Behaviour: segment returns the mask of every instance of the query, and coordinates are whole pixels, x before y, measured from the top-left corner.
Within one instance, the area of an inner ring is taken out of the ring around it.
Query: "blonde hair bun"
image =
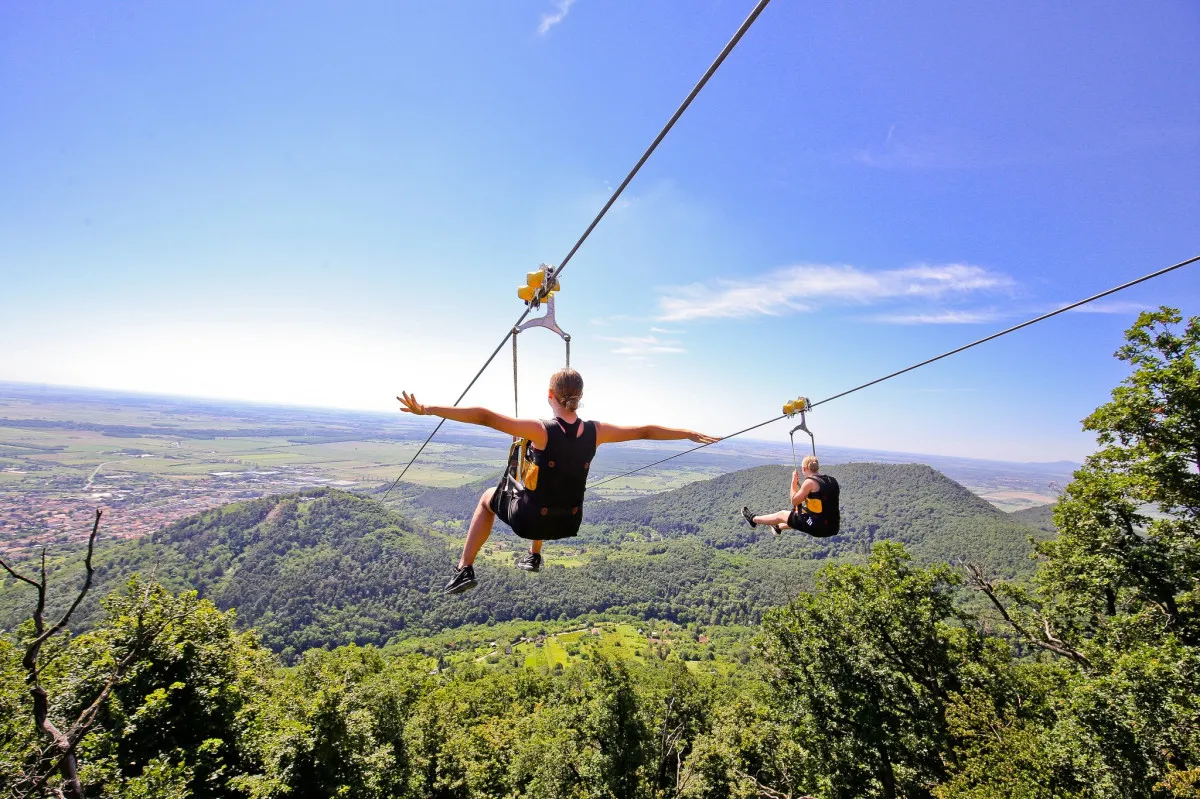
[[[550,377],[550,387],[556,401],[564,408],[572,412],[576,411],[581,403],[584,385],[581,375],[573,369],[565,368],[557,371]]]

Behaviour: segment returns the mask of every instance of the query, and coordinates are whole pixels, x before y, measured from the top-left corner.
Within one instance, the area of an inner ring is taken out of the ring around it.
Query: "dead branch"
[[[1044,639],[1033,635],[1018,621],[1011,616],[996,594],[994,584],[988,579],[982,568],[974,564],[966,564],[970,583],[974,589],[985,594],[1006,622],[1030,644],[1072,660],[1086,668],[1090,668],[1091,664],[1087,657],[1077,650],[1067,645],[1051,633],[1048,619],[1042,618],[1046,638]]]
[[[684,794],[691,779],[691,772],[684,769],[683,757],[681,751],[676,751],[675,797],[678,799]]]
[[[32,615],[36,635],[27,645],[22,661],[32,702],[35,726],[49,738],[49,746],[38,759],[37,771],[42,771],[46,764],[53,764],[42,774],[35,775],[32,788],[28,795],[40,792],[55,771],[59,771],[64,779],[64,786],[54,791],[65,799],[83,799],[83,789],[78,774],[78,764],[73,749],[80,738],[61,731],[50,719],[50,700],[45,690],[40,684],[41,670],[37,661],[43,645],[67,626],[71,617],[90,589],[94,573],[92,559],[102,511],[97,508],[89,537],[85,563],[86,577],[73,602],[58,621],[47,630],[44,619],[47,597],[46,549],[42,550],[40,561],[40,575],[37,581],[18,573],[2,560],[0,564],[13,577],[34,587],[37,592],[37,602]]]
[[[1053,635],[1051,629],[1049,619],[1044,616],[1040,616],[1043,623],[1044,634],[1048,642],[1060,645],[1064,645],[1062,641]]]
[[[757,794],[768,799],[791,799],[791,795],[790,791],[786,794],[764,785],[757,780],[757,778],[745,772],[735,769],[735,773],[740,777],[752,783]]]
[[[43,638],[47,639],[63,629],[68,624],[71,617],[90,589],[95,571],[92,562],[94,547],[102,514],[102,510],[96,509],[93,527],[89,536],[87,552],[84,563],[86,572],[84,584],[71,605],[56,624],[49,631],[44,634]],[[45,580],[44,575],[44,552],[43,555],[43,585]]]
[[[40,589],[39,583],[17,572],[12,568],[2,559],[0,559],[0,567],[2,567],[15,579],[22,581],[32,586],[36,589]]]
[[[770,787],[762,783],[754,776],[742,771],[735,769],[734,773],[740,777],[752,783],[758,795],[767,799],[814,799],[810,795],[805,795],[794,797],[790,790],[786,793]]]

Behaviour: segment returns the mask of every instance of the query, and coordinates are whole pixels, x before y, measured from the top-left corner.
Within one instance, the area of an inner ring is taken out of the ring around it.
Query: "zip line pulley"
[[[815,438],[806,423],[806,412],[811,409],[811,402],[805,397],[800,397],[795,400],[785,403],[782,409],[784,415],[790,418],[799,413],[801,422],[789,431],[789,435],[795,468],[799,470],[798,462],[795,450],[794,435],[797,431],[802,431],[810,436],[813,456],[816,457]]]
[[[526,273],[526,284],[519,287],[517,293],[519,298],[534,310],[543,304],[546,309],[543,316],[530,319],[512,329],[514,401],[514,415],[519,417],[518,390],[518,361],[517,338],[522,331],[535,327],[543,327],[557,334],[565,342],[565,367],[570,368],[570,348],[571,336],[558,326],[555,316],[555,295],[561,288],[556,269],[548,264],[542,264],[537,271]]]
[[[522,331],[536,327],[543,327],[557,334],[564,341],[566,350],[566,367],[570,368],[570,346],[571,336],[558,326],[555,316],[555,303],[554,294],[560,290],[560,283],[557,277],[557,270],[552,266],[543,263],[538,270],[526,274],[526,283],[518,288],[517,295],[533,310],[544,304],[546,310],[542,316],[530,319],[512,329],[514,412],[514,416],[519,418],[518,381],[518,336]],[[533,462],[531,441],[515,436],[510,449],[507,474],[522,487],[531,490],[536,488],[538,476],[538,465]]]

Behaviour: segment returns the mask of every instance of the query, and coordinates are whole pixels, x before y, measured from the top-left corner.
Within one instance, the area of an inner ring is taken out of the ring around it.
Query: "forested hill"
[[[693,539],[717,549],[738,551],[758,557],[810,560],[866,552],[874,541],[887,539],[904,543],[921,562],[975,560],[1002,574],[1010,575],[1031,570],[1029,537],[1047,538],[1048,527],[1015,515],[1006,514],[932,468],[916,464],[853,463],[830,467],[825,472],[837,478],[841,486],[842,534],[827,540],[787,532],[777,540],[765,528],[751,529],[741,517],[741,507],[748,506],[758,514],[784,509],[788,504],[791,467],[763,466],[731,473],[644,498],[587,503],[583,541],[611,544],[632,540]],[[406,502],[413,511],[435,520],[468,519],[481,491],[496,480],[481,480],[458,489],[422,489],[409,485]]]
[[[270,646],[286,653],[353,642],[382,644],[397,636],[432,633],[470,623],[577,618],[602,611],[703,624],[756,623],[767,608],[780,605],[813,586],[812,575],[831,556],[862,556],[873,541],[888,538],[905,542],[920,561],[971,559],[1010,574],[1028,562],[1029,538],[1041,532],[1010,519],[929,467],[857,464],[831,469],[843,485],[843,535],[824,541],[793,533],[777,538],[764,529],[751,530],[739,516],[744,503],[763,511],[786,504],[787,468],[762,466],[644,499],[588,505],[588,524],[570,568],[555,563],[556,547],[547,550],[547,567],[536,576],[519,571],[501,557],[478,561],[479,589],[455,598],[439,593],[461,546],[461,532],[449,533],[387,509],[371,499],[328,489],[231,504],[175,523],[148,540],[115,542],[98,552],[98,597],[134,572],[151,573],[173,589],[194,588],[222,608],[236,608],[240,622],[258,629]],[[420,495],[424,504],[439,496],[445,504],[425,511],[441,518],[447,509],[459,520],[473,506],[479,491],[472,486],[458,491],[432,490]],[[12,581],[0,588],[0,623],[9,626],[27,612]],[[54,583],[68,586],[74,581],[66,573],[54,576]]]
[[[1009,517],[1038,528],[1049,534],[1056,533],[1053,517],[1054,504],[1045,504],[1011,512]]]
[[[767,608],[784,604],[807,586],[820,562],[765,561],[726,554],[693,541],[595,548],[581,567],[567,568],[552,561],[536,576],[494,560],[476,563],[481,587],[463,596],[447,597],[440,593],[462,542],[387,510],[372,500],[336,490],[320,490],[233,504],[174,523],[149,540],[113,542],[97,552],[98,573],[92,597],[101,597],[135,572],[151,575],[174,590],[192,587],[224,609],[236,608],[240,624],[257,628],[267,644],[288,656],[308,649],[356,642],[381,644],[398,636],[431,634],[466,624],[519,620],[566,620],[605,611],[644,618],[710,624],[755,624]],[[0,581],[0,625],[10,629],[30,612],[28,591],[14,580]],[[81,552],[63,553],[50,581],[63,595],[78,583]],[[84,622],[99,615],[91,599],[78,616]]]

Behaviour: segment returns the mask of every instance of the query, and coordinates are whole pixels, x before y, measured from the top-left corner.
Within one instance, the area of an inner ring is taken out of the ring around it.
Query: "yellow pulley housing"
[[[783,404],[782,409],[784,415],[789,416],[809,410],[810,406],[809,400],[805,397],[801,397]]]
[[[561,287],[559,281],[555,280],[552,286],[548,290],[544,288],[544,273],[540,272],[535,272],[527,273],[527,284],[519,287],[517,292],[519,299],[528,303],[539,297],[539,293],[544,290],[545,294],[540,296],[544,300],[559,291]]]

